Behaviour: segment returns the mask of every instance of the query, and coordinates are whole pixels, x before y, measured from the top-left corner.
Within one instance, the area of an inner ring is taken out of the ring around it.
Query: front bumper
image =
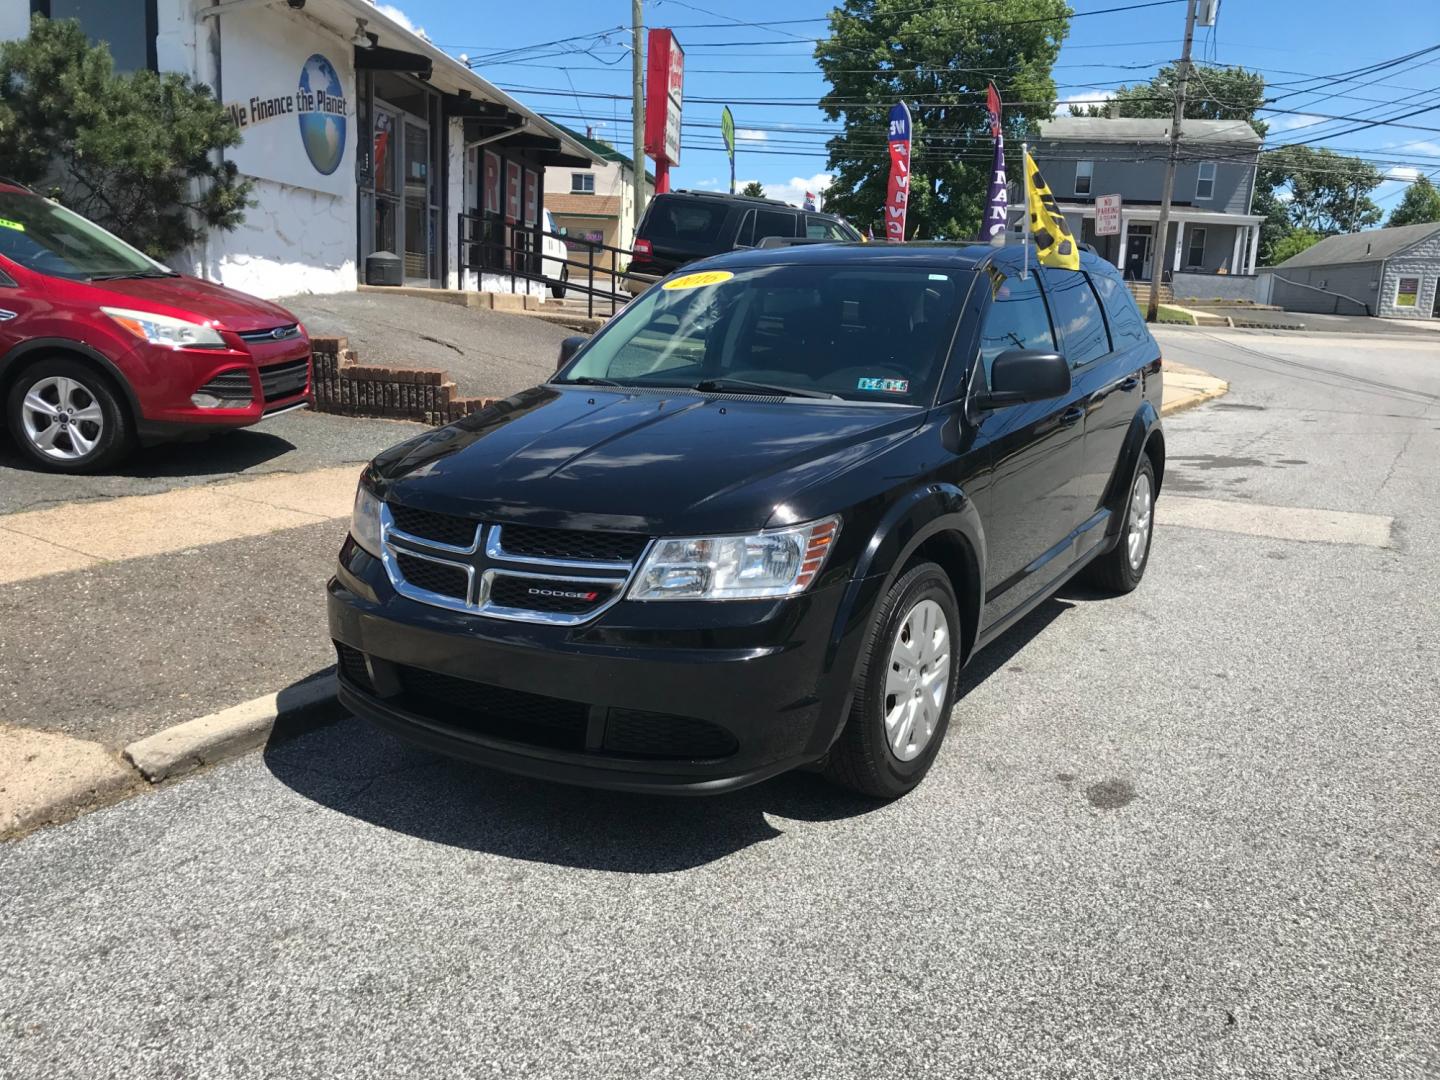
[[[847,713],[860,632],[835,633],[847,587],[843,581],[786,601],[620,603],[582,626],[566,627],[500,621],[420,604],[395,593],[378,561],[348,542],[328,591],[329,626],[340,653],[340,698],[349,709],[382,727],[434,750],[526,776],[622,790],[704,795],[739,788],[822,757],[837,736]]]
[[[253,425],[270,415],[313,401],[313,368],[309,338],[302,335],[277,344],[211,350],[189,349],[173,350],[141,345],[117,363],[137,397],[141,415],[137,421],[141,438],[149,440],[174,437],[188,430],[224,429]],[[248,387],[250,401],[242,407],[197,407],[190,397],[220,379],[238,380]],[[272,372],[288,373],[278,384],[269,377]],[[304,382],[297,384],[296,368],[304,375]]]

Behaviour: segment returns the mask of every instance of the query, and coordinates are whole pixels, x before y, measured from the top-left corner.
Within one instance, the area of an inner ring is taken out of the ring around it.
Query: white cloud
[[[833,175],[826,173],[819,173],[809,177],[792,177],[789,181],[782,183],[768,182],[764,184],[767,197],[781,200],[796,206],[802,205],[807,192],[819,195],[833,182]]]
[[[1420,170],[1407,166],[1393,166],[1384,174],[1386,179],[1411,183],[1420,175]]]
[[[1290,115],[1279,115],[1263,117],[1271,134],[1308,128],[1323,122],[1327,118],[1310,114],[1301,113]]]
[[[739,128],[734,132],[738,140],[757,141],[765,141],[770,137],[764,130]]]
[[[1069,108],[1072,104],[1083,108],[1089,105],[1097,105],[1111,100],[1114,96],[1113,91],[1092,89],[1074,93],[1060,99],[1057,103],[1054,114],[1058,117],[1067,117],[1071,114]]]
[[[430,40],[424,28],[414,23],[402,9],[391,4],[381,3],[375,3],[371,0],[378,11],[426,41]]]
[[[707,178],[693,181],[692,186],[697,189],[706,190],[717,188],[720,182],[718,178]]]

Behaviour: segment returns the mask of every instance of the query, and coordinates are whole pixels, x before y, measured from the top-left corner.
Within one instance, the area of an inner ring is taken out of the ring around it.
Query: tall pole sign
[[[680,163],[682,101],[684,78],[684,53],[669,29],[651,29],[648,34],[647,51],[645,138],[644,151],[656,162],[656,193],[669,192],[669,168]]]
[[[891,109],[889,115],[888,141],[890,160],[890,171],[885,208],[885,233],[888,242],[903,242],[910,187],[911,132],[911,115],[903,100]]]
[[[728,105],[722,110],[721,125],[722,137],[728,153],[730,170],[730,177],[729,192],[732,196],[735,192],[735,133],[733,116]]]

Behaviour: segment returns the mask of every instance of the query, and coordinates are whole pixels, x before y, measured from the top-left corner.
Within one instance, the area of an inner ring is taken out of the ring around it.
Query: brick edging
[[[314,337],[311,341],[314,362],[313,373],[314,409],[319,412],[343,415],[407,419],[438,426],[458,420],[495,402],[497,398],[461,396],[454,381],[443,370],[402,368],[360,364],[347,339],[339,337]]]

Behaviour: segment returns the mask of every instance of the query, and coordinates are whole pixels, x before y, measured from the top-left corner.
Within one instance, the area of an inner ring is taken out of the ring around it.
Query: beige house
[[[633,160],[606,143],[586,133],[577,132],[554,121],[548,121],[591,152],[597,162],[587,167],[564,168],[558,167],[547,168],[544,177],[545,204],[559,227],[566,229],[570,259],[583,260],[588,256],[584,240],[597,241],[609,247],[630,250],[633,239]],[[612,252],[596,251],[596,266],[610,267]],[[645,188],[647,201],[654,192],[654,177],[647,170]]]

